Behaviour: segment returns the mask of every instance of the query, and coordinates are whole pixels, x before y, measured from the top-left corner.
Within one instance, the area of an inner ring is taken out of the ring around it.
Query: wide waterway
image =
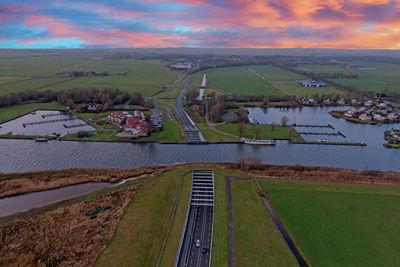
[[[276,146],[253,146],[241,144],[205,144],[201,145],[148,143],[144,144],[132,143],[126,143],[51,141],[44,143],[40,143],[29,140],[22,140],[0,139],[0,173],[50,169],[59,169],[76,167],[83,168],[112,168],[116,167],[131,168],[147,165],[171,164],[186,162],[236,162],[240,157],[259,156],[264,163],[273,164],[291,165],[298,164],[314,166],[332,166],[362,170],[366,168],[375,169],[400,171],[400,149],[387,149],[382,146],[384,139],[383,134],[385,129],[391,129],[394,125],[373,126],[351,123],[344,120],[331,117],[327,112],[333,108],[309,108],[285,110],[281,109],[271,109],[263,110],[259,108],[249,110],[251,115],[261,122],[279,122],[283,115],[289,117],[290,123],[319,124],[331,124],[335,129],[344,133],[348,142],[365,142],[368,146],[317,145],[293,144],[287,141],[278,141]]]

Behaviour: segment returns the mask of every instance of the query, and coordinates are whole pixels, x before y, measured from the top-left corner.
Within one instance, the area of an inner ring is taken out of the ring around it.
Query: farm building
[[[323,87],[327,85],[325,83],[321,81],[311,80],[296,80],[295,82],[305,87]]]

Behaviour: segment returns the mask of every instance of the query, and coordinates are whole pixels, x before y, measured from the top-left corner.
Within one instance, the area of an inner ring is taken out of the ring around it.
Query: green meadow
[[[24,55],[24,57],[16,55],[12,56],[2,56],[1,60],[3,64],[0,67],[0,95],[11,93],[15,93],[27,90],[43,90],[47,89],[60,90],[65,90],[73,88],[96,87],[100,88],[115,87],[130,93],[139,92],[146,96],[153,95],[161,90],[161,85],[167,83],[172,83],[178,76],[182,72],[176,71],[172,71],[165,67],[161,61],[155,60],[146,60],[107,58],[105,54],[100,52],[97,56],[95,51],[90,51],[80,54],[74,54],[62,53],[56,54],[46,53],[40,56],[33,54]],[[106,71],[110,72],[108,76],[70,78],[68,77],[55,75],[56,72],[67,72],[70,71],[93,71],[97,72]],[[127,72],[127,76],[123,77],[119,76],[118,73]]]
[[[344,73],[348,74],[353,73],[358,75],[358,78],[352,79],[332,79],[332,81],[338,84],[346,86],[352,86],[364,91],[368,91],[381,92],[385,90],[392,92],[400,92],[400,66],[396,64],[369,62],[348,62],[349,64],[354,65],[376,68],[376,70],[369,70],[347,69],[345,67],[345,63],[341,63],[338,65],[300,65],[297,69],[310,72],[339,73]]]
[[[322,184],[284,181],[280,180],[260,180],[261,186],[265,189],[277,212],[280,217],[308,262],[313,266],[400,266],[399,252],[400,248],[399,227],[400,215],[400,188],[393,186],[367,185],[335,184]]]
[[[213,87],[218,88],[231,93],[235,93],[239,95],[264,95],[283,96],[287,95],[269,83],[256,76],[256,75],[248,70],[253,66],[243,66],[241,67],[233,67],[221,68],[214,70],[207,71],[207,83],[209,87]],[[200,77],[199,76],[196,81],[200,81]],[[201,77],[202,78],[201,72],[200,74]]]

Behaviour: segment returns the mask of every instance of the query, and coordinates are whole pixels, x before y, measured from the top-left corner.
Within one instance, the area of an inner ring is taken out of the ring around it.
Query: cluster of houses
[[[369,100],[364,103],[364,108],[359,110],[354,107],[344,112],[344,116],[347,118],[355,118],[361,121],[375,121],[382,122],[386,121],[395,122],[400,121],[400,117],[393,108],[392,104],[383,102],[379,103]]]
[[[361,101],[360,101],[356,99],[351,99],[350,101],[345,99],[332,100],[328,98],[323,100],[318,100],[311,98],[307,99],[301,98],[302,99],[297,99],[298,104],[306,106],[312,106],[316,105],[327,106],[334,106],[353,105],[361,105]]]
[[[108,75],[108,71],[97,72],[91,71],[73,71],[69,72],[56,72],[56,75],[60,75],[68,77],[77,77],[88,76],[92,77],[97,76],[106,76]]]
[[[400,144],[400,129],[394,129],[386,131],[385,132],[385,140],[390,144]]]
[[[113,112],[108,115],[107,120],[108,122],[118,126],[119,127],[124,129],[124,131],[131,133],[133,136],[138,137],[143,136],[147,136],[153,131],[154,127],[152,124],[146,121],[146,118],[143,112],[137,110],[133,112]]]

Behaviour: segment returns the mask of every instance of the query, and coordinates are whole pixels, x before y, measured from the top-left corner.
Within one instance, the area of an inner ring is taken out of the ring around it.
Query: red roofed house
[[[120,113],[114,112],[112,112],[112,114],[111,112],[109,116],[108,114],[107,120],[112,123],[117,124],[120,126],[121,126],[124,120],[128,118],[128,116]]]

